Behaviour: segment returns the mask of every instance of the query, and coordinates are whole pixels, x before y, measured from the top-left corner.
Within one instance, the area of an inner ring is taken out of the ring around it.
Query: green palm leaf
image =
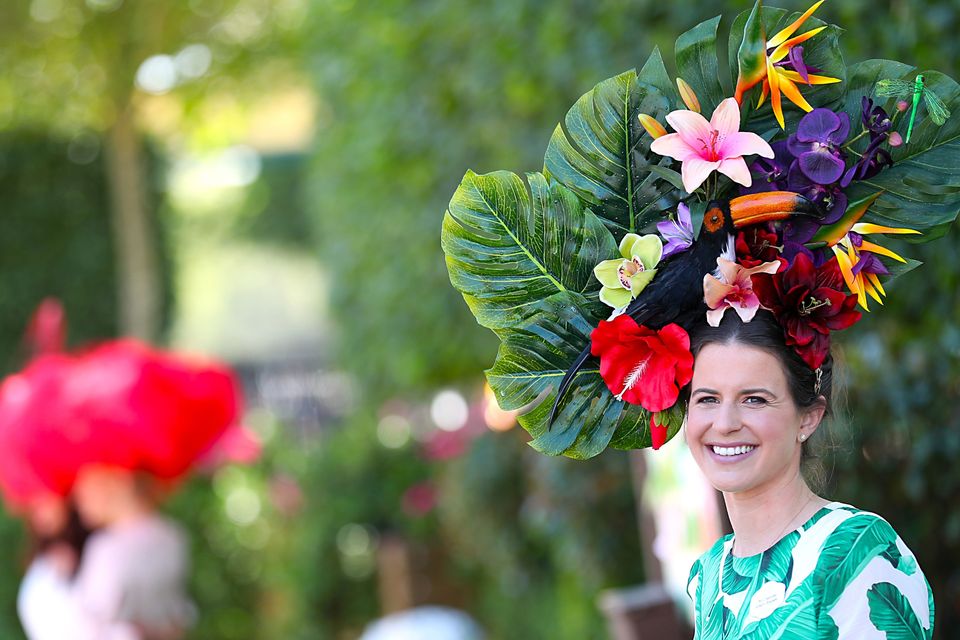
[[[685,80],[696,92],[703,113],[708,119],[715,108],[724,98],[733,94],[722,86],[717,55],[717,34],[721,17],[717,16],[711,20],[705,21],[683,34],[677,39],[675,47],[675,56],[679,77]],[[724,78],[729,88],[729,78]]]
[[[626,449],[650,445],[648,413],[613,398],[595,367],[582,371],[552,428],[547,431],[546,420],[560,378],[589,340],[590,332],[609,311],[597,298],[598,285],[591,270],[599,261],[619,255],[617,243],[599,218],[585,208],[571,190],[538,174],[528,174],[529,192],[520,177],[505,171],[480,176],[469,171],[452,199],[444,219],[442,241],[451,282],[461,292],[480,324],[494,330],[502,340],[496,361],[486,375],[501,408],[526,410],[519,423],[533,435],[532,446],[545,453],[580,458],[592,457],[611,445]]]
[[[494,366],[487,371],[487,379],[504,409],[519,409],[535,403],[536,407],[519,417],[521,425],[534,437],[530,445],[543,453],[583,459],[596,455],[609,445],[616,434],[621,441],[636,433],[636,441],[626,443],[633,446],[649,446],[647,414],[639,408],[614,399],[595,367],[581,370],[551,429],[546,429],[546,418],[555,396],[555,389],[570,363],[589,340],[589,335],[599,318],[584,316],[582,310],[588,307],[585,300],[559,295],[543,302],[543,313],[532,319],[526,328],[509,332],[503,339]]]
[[[847,586],[871,560],[885,552],[891,545],[895,546],[896,534],[886,521],[871,514],[862,513],[843,521],[830,536],[819,557],[816,573],[824,576],[821,607],[828,612],[834,606]]]
[[[887,640],[924,640],[930,637],[930,632],[922,627],[910,604],[897,587],[890,583],[884,582],[876,584],[867,591],[867,597],[870,611],[869,617],[879,631],[885,632]]]
[[[598,219],[568,190],[559,185],[549,185],[541,174],[529,174],[530,192],[519,177],[509,172],[499,172],[483,175],[468,172],[452,199],[444,219],[441,241],[453,287],[462,293],[480,324],[497,331],[525,326],[530,317],[542,309],[542,301],[556,294],[590,294],[597,316],[604,314],[604,307],[597,302],[596,292],[601,287],[592,275],[592,269],[600,261],[618,255],[617,244]]]
[[[676,188],[650,169],[655,165],[669,166],[671,161],[649,151],[651,141],[638,121],[638,115],[643,112],[662,121],[670,106],[670,83],[657,50],[639,76],[632,70],[601,82],[577,101],[554,131],[545,154],[544,173],[569,188],[601,218],[618,240],[626,233],[639,231],[660,219],[662,207],[657,201]]]
[[[723,593],[730,595],[738,593],[748,588],[751,584],[753,580],[752,576],[748,576],[742,575],[735,570],[734,565],[733,554],[725,556],[721,577],[720,587]]]
[[[877,191],[884,192],[866,214],[864,220],[882,225],[917,229],[925,234],[907,240],[924,242],[940,237],[960,214],[960,117],[948,118],[941,127],[931,118],[918,118],[909,143],[890,150],[895,166],[886,168],[873,178],[853,183],[846,192],[851,202]],[[841,106],[850,116],[852,124],[860,121],[861,96],[876,96],[878,83],[886,78],[911,83],[917,72],[915,68],[898,62],[883,60],[870,60],[851,66],[848,71],[847,94]],[[940,97],[946,110],[956,112],[960,107],[960,86],[948,76],[934,71],[925,71],[925,87]],[[883,105],[889,114],[895,111],[895,98],[891,96]],[[862,152],[868,143],[866,138],[854,144],[855,151]],[[890,88],[894,84],[884,83],[879,86]],[[904,134],[906,123],[901,119]]]

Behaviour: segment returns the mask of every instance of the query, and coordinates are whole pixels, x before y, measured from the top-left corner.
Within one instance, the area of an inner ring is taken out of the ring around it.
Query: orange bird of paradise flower
[[[868,209],[882,193],[876,193],[849,206],[843,217],[833,225],[822,227],[812,239],[813,242],[824,242],[835,254],[843,277],[850,291],[857,296],[859,305],[868,312],[867,295],[883,305],[882,297],[886,294],[878,276],[886,270],[878,272],[867,266],[874,262],[871,254],[885,256],[901,262],[907,262],[903,257],[891,250],[862,238],[862,236],[870,234],[921,234],[914,229],[889,227],[860,221]]]
[[[761,106],[769,94],[773,112],[781,128],[785,128],[782,106],[782,95],[807,112],[813,109],[800,92],[798,84],[819,85],[840,82],[838,78],[785,69],[777,64],[789,56],[792,48],[810,39],[824,30],[826,26],[815,28],[800,35],[791,37],[825,0],[819,0],[792,23],[774,35],[770,40],[766,40],[760,13],[762,2],[758,0],[745,25],[744,39],[738,52],[738,63],[739,73],[734,97],[740,105],[745,92],[762,82],[761,94],[757,107]]]

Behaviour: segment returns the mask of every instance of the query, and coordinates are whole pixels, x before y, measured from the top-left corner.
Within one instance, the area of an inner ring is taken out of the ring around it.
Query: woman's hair
[[[83,523],[76,508],[70,500],[66,503],[67,514],[63,528],[55,534],[40,534],[28,525],[27,530],[27,550],[26,559],[27,563],[57,545],[64,545],[74,552],[77,562],[73,568],[73,574],[71,578],[75,575],[87,540],[94,530]]]
[[[784,330],[771,313],[761,308],[750,322],[744,323],[736,313],[725,313],[718,327],[712,327],[704,322],[692,327],[690,333],[691,351],[695,358],[707,344],[741,344],[763,350],[776,358],[784,372],[791,397],[798,409],[802,411],[813,407],[821,396],[826,400],[825,417],[833,414],[833,394],[834,364],[832,355],[828,355],[819,369],[819,374],[810,368],[791,347],[785,344]],[[802,444],[801,470],[808,483],[815,491],[820,490],[826,481],[824,469],[820,463],[819,449],[828,448],[808,440]],[[817,440],[821,444],[825,438],[822,434]],[[822,427],[817,433],[823,432]]]

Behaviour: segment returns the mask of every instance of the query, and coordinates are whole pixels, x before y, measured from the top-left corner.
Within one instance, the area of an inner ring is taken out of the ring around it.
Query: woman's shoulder
[[[803,531],[794,548],[794,559],[807,558],[795,564],[794,571],[805,565],[811,567],[812,577],[819,589],[822,611],[830,616],[842,631],[869,623],[880,629],[901,629],[904,625],[917,632],[914,637],[928,637],[932,627],[933,613],[932,593],[913,553],[887,521],[877,514],[839,503],[832,503],[823,508],[819,518]]]
[[[825,552],[832,551],[840,555],[858,550],[866,551],[903,543],[894,529],[881,515],[843,503],[831,502],[819,510],[800,530],[800,536],[796,542],[795,551],[812,552],[819,555]]]

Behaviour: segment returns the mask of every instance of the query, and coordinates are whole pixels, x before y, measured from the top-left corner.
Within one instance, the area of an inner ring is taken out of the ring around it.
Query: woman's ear
[[[806,437],[810,437],[818,428],[826,412],[826,400],[824,396],[818,396],[813,405],[803,410],[803,414],[801,420],[800,430]]]

